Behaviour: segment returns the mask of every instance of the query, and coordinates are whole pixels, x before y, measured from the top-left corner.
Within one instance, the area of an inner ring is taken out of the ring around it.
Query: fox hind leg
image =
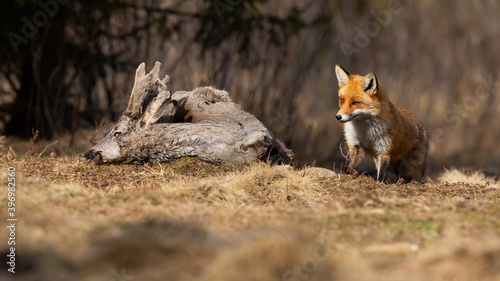
[[[390,155],[386,154],[382,154],[375,157],[374,158],[377,170],[377,181],[384,182],[387,180],[388,175],[388,171],[390,163]]]

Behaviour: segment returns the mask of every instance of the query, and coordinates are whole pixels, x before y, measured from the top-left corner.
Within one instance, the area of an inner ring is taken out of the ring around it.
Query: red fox
[[[354,173],[363,152],[373,157],[377,170],[377,180],[383,182],[396,182],[400,177],[407,181],[415,180],[422,182],[426,167],[426,160],[429,148],[428,134],[423,125],[415,114],[407,110],[395,107],[387,98],[374,73],[370,73],[365,76],[352,75],[337,64],[335,70],[339,85],[339,103],[340,109],[335,118],[344,124],[345,137],[348,145],[348,155],[346,161],[345,173]]]

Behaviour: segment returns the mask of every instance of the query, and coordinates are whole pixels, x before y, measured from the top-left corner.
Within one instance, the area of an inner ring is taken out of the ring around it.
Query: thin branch
[[[17,155],[14,150],[13,150],[11,146],[9,146],[9,153],[13,153],[11,154],[15,157],[17,157]]]
[[[39,134],[39,132],[37,129],[35,132],[34,128],[32,128],[32,132],[33,136],[31,139],[31,143],[29,149],[25,155],[25,159],[32,156],[34,152],[35,147],[35,143],[38,138]]]
[[[54,145],[58,143],[58,140],[57,140],[53,142],[45,146],[45,147],[38,155],[39,159],[43,154],[49,147]]]

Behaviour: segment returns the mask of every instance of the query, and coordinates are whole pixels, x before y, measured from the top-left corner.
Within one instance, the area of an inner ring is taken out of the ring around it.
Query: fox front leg
[[[384,182],[387,180],[388,168],[389,168],[390,160],[390,155],[386,154],[381,154],[374,158],[377,170],[377,181]]]
[[[348,145],[349,148],[347,157],[346,158],[345,170],[343,171],[347,174],[355,174],[356,172],[356,168],[359,162],[360,158],[360,147],[357,145],[353,145],[355,146]]]

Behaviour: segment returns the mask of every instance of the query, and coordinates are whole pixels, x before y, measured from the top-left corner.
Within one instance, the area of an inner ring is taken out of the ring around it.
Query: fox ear
[[[368,73],[363,79],[361,84],[364,90],[367,94],[372,95],[376,94],[378,89],[378,82],[376,77],[374,73]]]
[[[339,83],[339,87],[343,87],[344,86],[349,82],[349,77],[352,75],[340,66],[336,64],[335,69],[336,75]]]

